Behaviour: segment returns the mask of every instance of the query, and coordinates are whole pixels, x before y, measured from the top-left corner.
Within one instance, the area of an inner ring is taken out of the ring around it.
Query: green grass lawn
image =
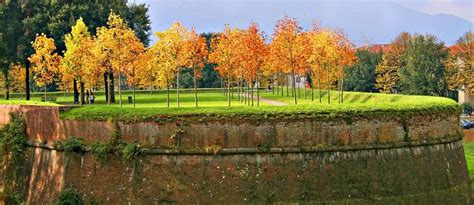
[[[238,101],[238,96],[235,91],[230,107],[228,107],[227,97],[213,89],[206,89],[199,92],[199,108],[194,107],[194,93],[190,90],[182,90],[180,97],[180,108],[177,108],[175,90],[172,90],[170,97],[170,108],[167,107],[165,91],[138,91],[136,97],[136,109],[128,102],[127,97],[132,95],[130,91],[123,91],[123,105],[121,109],[118,103],[118,93],[116,97],[116,103],[108,107],[103,92],[95,92],[96,102],[93,106],[86,105],[80,108],[73,109],[62,114],[62,117],[70,119],[85,119],[106,120],[110,119],[125,120],[145,120],[164,115],[195,115],[216,116],[220,117],[224,116],[251,115],[259,117],[258,115],[284,115],[291,116],[299,114],[322,115],[333,117],[339,117],[343,115],[365,115],[381,113],[402,114],[408,112],[431,112],[441,110],[458,111],[459,107],[455,101],[445,98],[437,97],[396,95],[372,93],[344,92],[344,103],[338,103],[337,90],[331,93],[331,104],[327,104],[327,93],[323,92],[321,104],[315,89],[315,99],[311,102],[311,93],[307,88],[307,99],[304,100],[303,89],[300,89],[300,95],[298,99],[298,105],[294,105],[292,97],[278,95],[261,90],[261,97],[268,99],[288,103],[283,106],[275,106],[261,102],[259,107],[252,107]],[[11,101],[0,100],[0,104],[18,104],[57,105],[53,103],[40,102],[43,93],[33,93],[31,101],[19,101],[19,95],[14,95]],[[73,96],[69,93],[51,93],[47,95],[57,97],[56,104],[72,104]]]
[[[469,173],[471,180],[471,182],[474,178],[474,142],[464,142],[464,147],[465,157],[467,162]],[[474,183],[473,183],[471,185],[474,189]]]

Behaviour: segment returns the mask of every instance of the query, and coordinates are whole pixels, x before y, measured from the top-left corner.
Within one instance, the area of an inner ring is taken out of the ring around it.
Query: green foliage
[[[4,155],[8,155],[11,156],[5,159],[9,160],[2,163],[2,167],[5,168],[3,178],[4,180],[3,185],[5,196],[5,202],[8,204],[22,204],[23,199],[21,192],[25,179],[22,175],[22,170],[25,159],[27,140],[25,122],[23,118],[14,115],[10,112],[10,123],[4,125],[0,130],[0,150],[1,158],[5,160]]]
[[[24,120],[20,117],[16,117],[16,116],[10,113],[11,122],[5,125],[0,131],[0,141],[3,147],[4,151],[13,153],[13,157],[23,158],[24,153],[26,148],[27,138],[25,133],[25,129],[26,129]]]
[[[83,142],[83,140],[84,139],[71,137],[64,140],[55,142],[55,145],[57,149],[61,149],[69,153],[82,153],[86,151],[85,146]]]
[[[90,151],[95,155],[98,160],[102,160],[106,158],[111,154],[114,152],[112,145],[109,143],[99,142],[95,142],[89,147],[91,148]]]
[[[84,204],[82,197],[76,190],[70,188],[66,188],[60,193],[58,198],[55,204],[58,205],[80,205]]]
[[[367,92],[372,92],[376,91],[375,85],[376,81],[376,74],[375,70],[377,65],[379,64],[382,59],[382,52],[377,53],[371,52],[367,50],[358,50],[356,53],[358,60],[356,64],[349,68],[345,69],[344,90],[352,91]]]
[[[474,110],[474,106],[470,103],[466,103],[468,102],[462,104],[463,109],[463,113],[467,115],[471,115],[472,114]]]
[[[118,146],[119,151],[122,157],[128,160],[130,160],[134,159],[138,156],[142,154],[143,151],[142,150],[141,145],[137,142],[125,143],[127,142],[121,142]]]
[[[444,43],[437,40],[434,36],[428,35],[416,35],[408,43],[404,56],[406,62],[406,66],[400,68],[399,74],[400,78],[400,88],[403,93],[418,95],[430,95],[445,96],[447,92],[447,83],[445,79],[445,61],[448,56],[447,50],[444,47]]]

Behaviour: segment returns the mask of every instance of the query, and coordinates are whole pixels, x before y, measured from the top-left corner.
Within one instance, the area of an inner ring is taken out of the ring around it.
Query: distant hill
[[[382,2],[329,2],[301,1],[297,2],[279,1],[265,1],[253,2],[248,0],[234,1],[204,0],[200,1],[168,1],[153,3],[150,6],[153,31],[164,30],[174,21],[179,20],[187,26],[194,26],[198,32],[216,32],[221,31],[226,23],[234,27],[244,28],[252,21],[258,22],[266,34],[270,36],[275,22],[286,15],[298,18],[304,28],[309,29],[315,18],[324,26],[343,29],[355,44],[359,46],[371,43],[383,44],[391,41],[402,31],[425,34],[426,33],[434,34],[448,45],[452,44],[466,31],[474,29],[473,23],[458,17],[444,14],[432,15],[411,10],[394,3]]]

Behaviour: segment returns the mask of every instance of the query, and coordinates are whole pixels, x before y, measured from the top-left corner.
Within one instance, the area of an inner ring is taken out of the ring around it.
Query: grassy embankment
[[[302,88],[298,100],[298,105],[294,105],[291,96],[273,94],[269,92],[261,91],[261,98],[283,102],[287,104],[283,106],[273,106],[261,101],[259,108],[256,104],[252,107],[238,101],[236,92],[233,97],[232,107],[228,107],[227,97],[215,90],[204,90],[199,92],[199,108],[194,107],[194,93],[190,90],[182,90],[180,96],[180,109],[176,105],[176,95],[173,89],[170,98],[170,108],[167,108],[166,99],[166,92],[162,90],[157,92],[143,91],[138,92],[136,96],[136,108],[127,102],[127,97],[132,95],[130,91],[123,92],[123,108],[119,107],[117,94],[115,104],[108,106],[102,92],[96,92],[96,103],[91,106],[86,105],[80,108],[73,109],[62,114],[62,117],[70,119],[81,119],[104,120],[112,119],[119,120],[151,120],[155,117],[165,115],[169,116],[192,115],[215,116],[219,117],[252,115],[258,117],[268,117],[274,115],[294,116],[300,114],[304,114],[333,117],[381,114],[390,114],[399,115],[407,113],[422,113],[442,111],[457,112],[460,108],[453,100],[439,97],[395,95],[371,93],[344,92],[344,103],[338,103],[337,91],[331,92],[331,104],[327,104],[327,93],[323,92],[321,104],[319,100],[318,92],[315,92],[315,99],[311,102],[311,93],[307,89],[307,99],[302,98],[304,97]],[[16,94],[11,101],[0,100],[0,104],[30,104],[45,105],[72,104],[73,98],[71,94],[57,93],[51,93],[47,95],[57,97],[56,103],[45,103],[40,101],[42,93],[33,93],[32,101],[21,101]]]

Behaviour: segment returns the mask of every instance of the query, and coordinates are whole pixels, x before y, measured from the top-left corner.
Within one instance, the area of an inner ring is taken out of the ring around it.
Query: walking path
[[[266,103],[273,106],[283,106],[287,105],[287,103],[280,101],[272,100],[260,97],[259,96],[259,101],[265,103]],[[254,95],[255,101],[256,101],[257,96]],[[244,97],[244,94],[241,94],[242,97]]]

